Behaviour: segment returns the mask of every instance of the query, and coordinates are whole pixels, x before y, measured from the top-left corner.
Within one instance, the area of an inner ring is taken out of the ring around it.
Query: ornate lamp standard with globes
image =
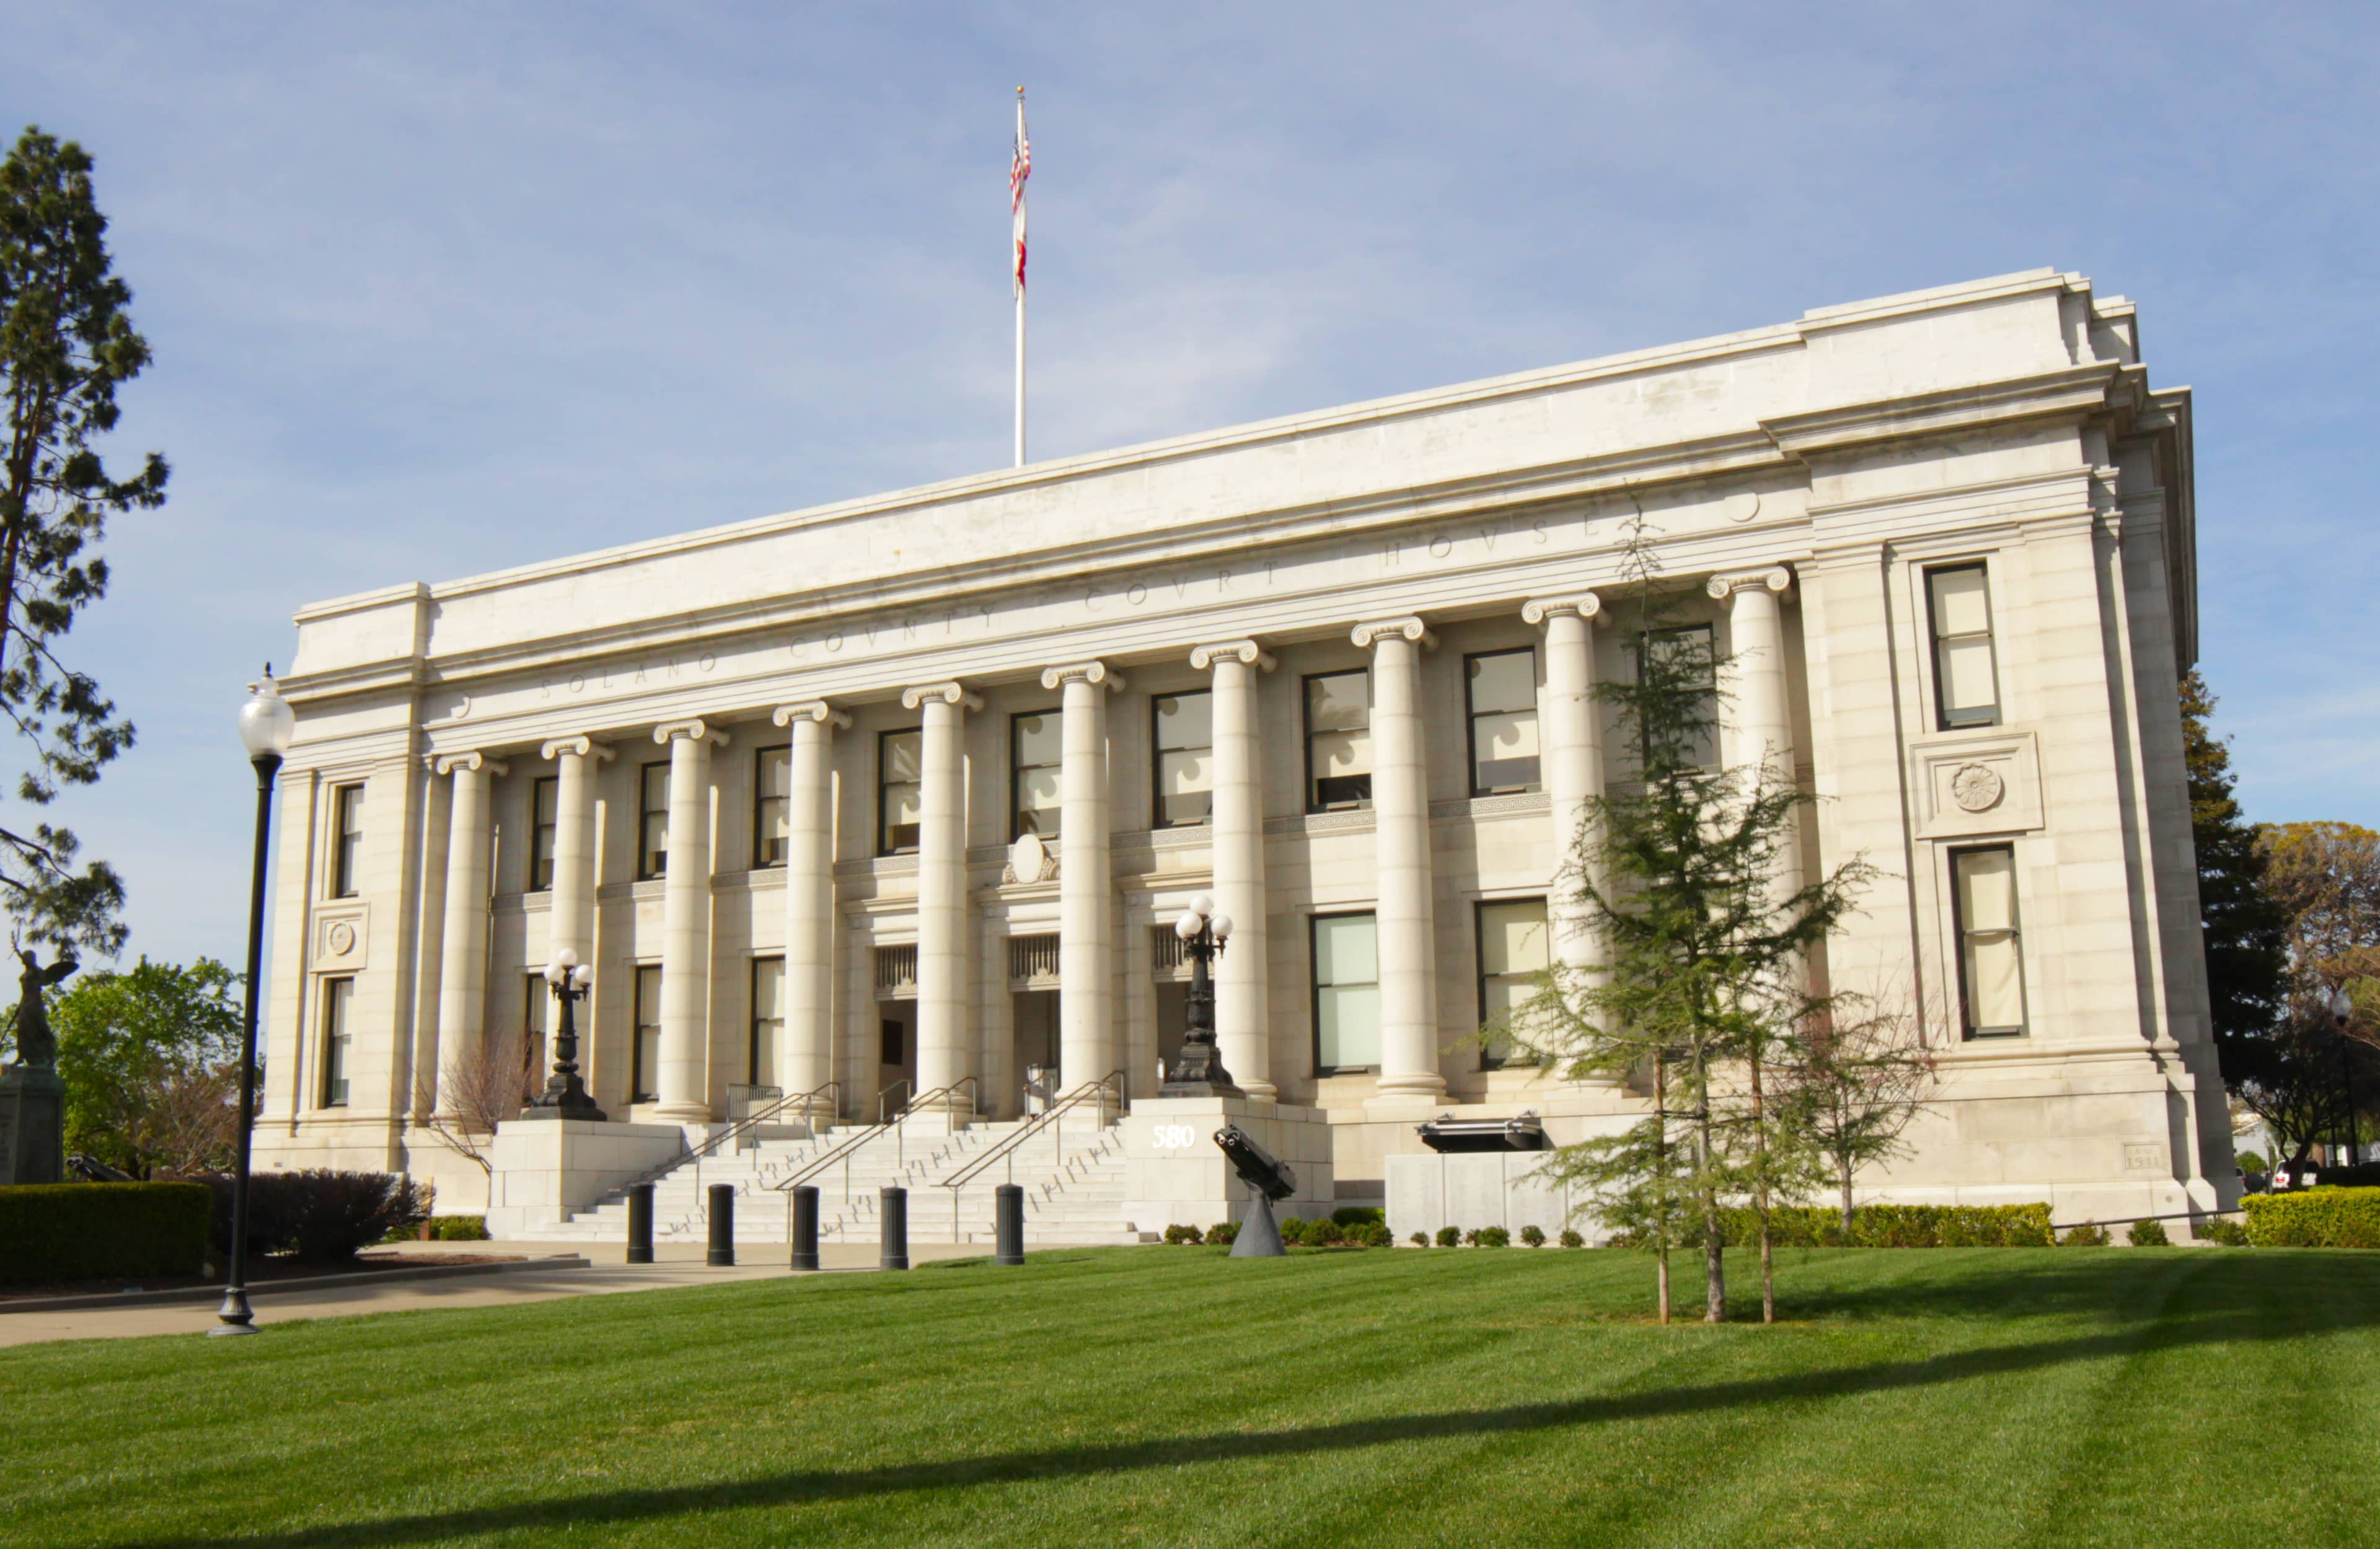
[[[555,1064],[545,1087],[520,1114],[521,1119],[584,1119],[602,1122],[606,1118],[586,1089],[577,1065],[577,1039],[574,1012],[576,1004],[589,994],[592,977],[592,967],[579,962],[575,949],[565,946],[556,951],[543,974],[561,1007],[559,1026],[554,1042]]]
[[[1187,1032],[1179,1058],[1172,1063],[1158,1094],[1159,1097],[1244,1096],[1222,1063],[1216,1039],[1211,964],[1221,953],[1233,927],[1229,916],[1217,913],[1211,896],[1199,894],[1175,924],[1175,930],[1192,964],[1192,980],[1186,999]]]

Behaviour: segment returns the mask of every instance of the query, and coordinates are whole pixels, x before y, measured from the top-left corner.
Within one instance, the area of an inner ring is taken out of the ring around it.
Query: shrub
[[[1379,1207],[1343,1206],[1333,1210],[1331,1220],[1343,1228],[1362,1224],[1385,1224],[1385,1211]]]
[[[1348,1240],[1346,1234],[1334,1219],[1318,1219],[1305,1225],[1301,1240],[1308,1247],[1322,1247],[1341,1245]]]
[[[2307,1191],[2278,1195],[2256,1195],[2246,1198],[2248,1240],[2258,1247],[2380,1248],[2380,1189],[2320,1187]]]
[[[1227,1246],[1233,1244],[1240,1229],[1240,1224],[1227,1221],[1209,1226],[1205,1231],[1205,1240],[1208,1245]]]
[[[78,1279],[200,1273],[207,1257],[209,1199],[205,1187],[195,1183],[111,1182],[13,1186],[0,1189],[0,1283],[30,1284]]]
[[[1475,1246],[1490,1248],[1507,1248],[1511,1242],[1511,1235],[1507,1229],[1500,1226],[1492,1226],[1480,1228],[1472,1236]]]
[[[1427,1234],[1420,1231],[1415,1231],[1410,1236],[1409,1240],[1414,1246],[1426,1248],[1429,1246],[1430,1239]]]
[[[2322,1167],[2310,1163],[2303,1171],[2314,1175],[2321,1185],[2346,1188],[2365,1188],[2380,1186],[2380,1163],[2362,1163],[2350,1166],[2336,1165]]]
[[[248,1243],[250,1253],[291,1253],[307,1263],[336,1263],[352,1257],[360,1249],[412,1230],[429,1216],[431,1190],[407,1178],[383,1173],[309,1169],[301,1172],[257,1172],[250,1179]],[[233,1179],[217,1175],[206,1180],[214,1192],[212,1240],[218,1251],[227,1253],[231,1232]]]
[[[490,1235],[486,1228],[483,1216],[447,1216],[432,1217],[431,1235],[435,1240],[455,1241],[470,1241],[490,1240]]]
[[[1278,1223],[1279,1233],[1284,1245],[1298,1245],[1304,1241],[1306,1224],[1299,1217],[1293,1216],[1281,1219]]]
[[[2237,1247],[2249,1247],[2250,1240],[2246,1228],[2241,1222],[2226,1217],[2212,1217],[2196,1225],[2196,1234],[2201,1240],[2225,1246]]]
[[[1522,1241],[1528,1247],[1538,1248],[1543,1247],[1547,1240],[1542,1228],[1532,1224],[1524,1227],[1519,1235]]]
[[[2251,1151],[2235,1154],[2235,1163],[2242,1172],[2265,1174],[2271,1170],[2267,1162],[2260,1154]]]
[[[1202,1241],[1203,1236],[1199,1227],[1172,1223],[1164,1228],[1163,1242],[1172,1245],[1196,1245]]]
[[[1463,1240],[1463,1234],[1460,1228],[1452,1226],[1446,1226],[1439,1229],[1435,1239],[1438,1246],[1443,1248],[1451,1248],[1456,1246]]]
[[[1367,1248],[1393,1247],[1395,1239],[1384,1222],[1364,1221],[1346,1228],[1346,1238],[1351,1244]]]
[[[1560,1246],[1566,1249],[1576,1249],[1585,1246],[1584,1236],[1574,1229],[1566,1228],[1560,1232],[1559,1240]]]
[[[2133,1221],[2127,1234],[2128,1242],[2133,1247],[2160,1247],[2172,1245],[2165,1226],[2160,1221],[2145,1218]]]
[[[2105,1247],[2109,1245],[2109,1237],[2105,1228],[2093,1223],[2082,1223],[2070,1228],[2058,1243],[2065,1247]]]
[[[2051,1246],[2053,1239],[2048,1204],[2035,1204],[1995,1206],[1870,1204],[1854,1210],[1851,1232],[1844,1233],[1839,1210],[1826,1207],[1777,1208],[1770,1212],[1771,1242],[1781,1247],[1841,1247]],[[1741,1246],[1758,1241],[1758,1218],[1751,1208],[1738,1207],[1722,1211],[1722,1233],[1729,1245]]]

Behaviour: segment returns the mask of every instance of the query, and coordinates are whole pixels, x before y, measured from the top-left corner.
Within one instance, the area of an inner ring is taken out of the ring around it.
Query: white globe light
[[[568,975],[568,970],[556,961],[549,963],[543,972],[543,976],[549,984],[558,986],[564,983]]]
[[[575,988],[584,991],[591,986],[592,976],[591,965],[580,964],[572,971],[571,981]]]
[[[292,708],[280,696],[268,669],[260,684],[250,684],[250,696],[242,707],[238,718],[239,735],[252,759],[284,755],[294,739],[295,716]]]
[[[1196,913],[1184,913],[1177,921],[1174,927],[1178,937],[1185,941],[1195,939],[1202,929],[1203,922]]]
[[[1211,919],[1211,928],[1216,940],[1222,941],[1229,938],[1232,929],[1232,923],[1229,915],[1218,914]]]
[[[565,970],[575,968],[578,965],[579,960],[575,949],[565,945],[553,953],[552,961]]]
[[[1211,914],[1215,908],[1215,902],[1210,894],[1201,893],[1193,898],[1189,902],[1188,908],[1191,913],[1203,918]]]

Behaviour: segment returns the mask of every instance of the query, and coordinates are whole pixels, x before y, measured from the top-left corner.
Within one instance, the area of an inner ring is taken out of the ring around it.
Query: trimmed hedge
[[[1779,1208],[1770,1212],[1771,1241],[1778,1246],[1919,1248],[1925,1247],[2045,1247],[2052,1245],[2051,1208],[2046,1204],[1994,1206],[1867,1205],[1854,1209],[1852,1231],[1844,1233],[1839,1210],[1823,1206]],[[1729,1245],[1757,1244],[1759,1228],[1755,1212],[1747,1207],[1723,1211],[1722,1231]]]
[[[205,1186],[193,1183],[106,1182],[0,1187],[0,1283],[36,1284],[89,1279],[200,1273],[208,1255],[210,1197]]]
[[[2325,1186],[2285,1194],[2251,1195],[2245,1199],[2248,1241],[2258,1247],[2380,1248],[2380,1188],[2333,1188]]]
[[[248,1242],[250,1254],[290,1253],[306,1263],[338,1263],[351,1258],[360,1250],[417,1230],[430,1216],[431,1189],[407,1177],[384,1173],[310,1169],[255,1172],[250,1176]],[[231,1231],[233,1179],[218,1175],[205,1180],[214,1192],[212,1240],[218,1250],[228,1254]]]

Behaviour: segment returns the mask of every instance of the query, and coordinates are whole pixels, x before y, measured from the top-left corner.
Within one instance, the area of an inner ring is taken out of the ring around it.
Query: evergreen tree
[[[2218,1052],[2226,1056],[2243,1040],[2258,1038],[2272,1029],[2281,1013],[2286,986],[2286,915],[2267,886],[2268,858],[2237,803],[2228,743],[2211,734],[2207,724],[2216,702],[2194,669],[2180,685],[2206,971]]]

